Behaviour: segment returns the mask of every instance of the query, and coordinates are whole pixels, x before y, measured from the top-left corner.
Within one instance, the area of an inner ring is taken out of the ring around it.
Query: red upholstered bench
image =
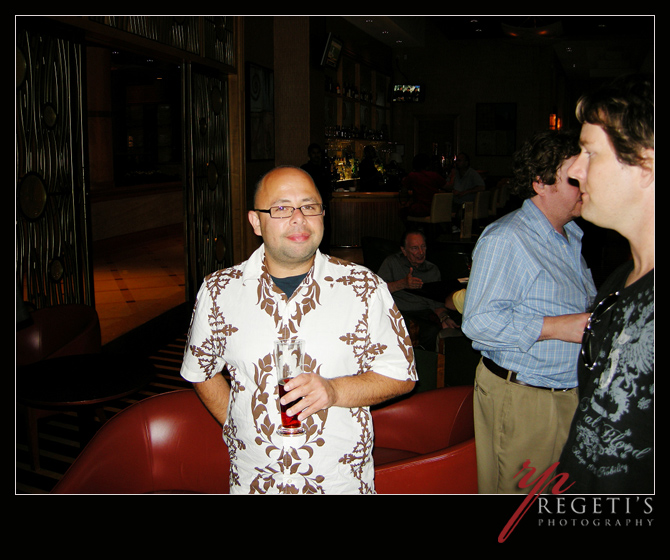
[[[55,487],[52,493],[228,493],[229,456],[218,424],[206,410],[193,390],[188,389],[150,397],[132,405],[109,420],[99,431]],[[378,493],[476,493],[476,473],[472,418],[472,387],[452,387],[416,394],[373,411],[376,440],[374,455],[376,463],[376,485]]]
[[[416,394],[372,411],[375,434],[375,447],[373,453],[375,461],[375,487],[379,494],[464,494],[477,493],[476,459],[474,441],[473,386],[442,388]]]

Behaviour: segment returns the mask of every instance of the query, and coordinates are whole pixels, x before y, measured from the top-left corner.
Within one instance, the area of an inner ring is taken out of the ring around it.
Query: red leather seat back
[[[230,461],[219,424],[209,414],[193,390],[182,390],[147,398],[120,412],[103,426],[55,487],[52,493],[228,493]],[[472,411],[472,386],[443,388],[422,393],[373,411],[375,426],[375,446],[403,451],[405,458],[376,467],[375,485],[379,493],[476,493],[477,484]]]
[[[132,405],[109,420],[98,432],[55,487],[52,493],[189,493],[229,493],[229,458],[227,448],[222,438],[222,429],[201,403],[194,391],[189,389],[150,397]]]
[[[378,494],[478,494],[478,482],[477,477],[475,439],[471,438],[448,449],[410,459],[397,461],[381,465],[375,469],[375,489]]]
[[[448,387],[415,394],[410,397],[373,411],[375,442],[373,453],[375,464],[375,487],[378,494],[477,494],[477,479],[473,408],[473,385],[456,387]]]
[[[473,386],[468,386],[442,388],[415,394],[410,397],[372,411],[376,447],[398,449],[419,454],[423,454],[450,447],[474,436],[473,405]]]

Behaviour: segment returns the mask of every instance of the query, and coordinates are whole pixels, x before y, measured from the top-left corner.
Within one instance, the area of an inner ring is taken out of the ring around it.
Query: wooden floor
[[[185,302],[184,244],[182,228],[170,228],[110,239],[96,243],[94,250],[94,271],[95,305],[100,319],[103,345],[169,310]],[[358,248],[333,248],[331,255],[363,265],[362,249]]]
[[[100,319],[103,345],[108,342],[186,301],[183,233],[181,226],[105,240],[94,245],[94,274],[95,306]]]

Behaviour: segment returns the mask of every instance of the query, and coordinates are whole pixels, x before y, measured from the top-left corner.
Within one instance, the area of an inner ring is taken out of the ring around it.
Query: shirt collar
[[[556,234],[561,238],[564,237],[556,231],[548,219],[540,209],[535,204],[531,198],[524,200],[522,207],[522,211],[530,220],[531,227],[537,231],[542,237],[549,239],[553,239]],[[573,220],[564,225],[564,229],[568,238],[569,243],[575,240],[581,240],[583,233],[582,229]]]
[[[271,282],[271,278],[265,266],[265,248],[263,243],[249,258],[244,268],[242,279],[243,283],[250,281],[256,281],[264,275],[267,275],[267,279]],[[325,259],[318,248],[316,252],[314,264],[308,272],[308,276],[312,274],[317,275],[322,273]]]

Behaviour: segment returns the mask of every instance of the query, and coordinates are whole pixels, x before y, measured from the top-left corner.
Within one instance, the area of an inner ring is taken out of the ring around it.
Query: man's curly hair
[[[511,191],[522,199],[531,198],[537,194],[533,187],[532,182],[537,181],[550,185],[556,184],[558,171],[565,160],[580,153],[578,132],[561,130],[557,131],[549,130],[537,133],[524,143],[520,149],[513,156],[512,168],[513,178],[511,185]]]

